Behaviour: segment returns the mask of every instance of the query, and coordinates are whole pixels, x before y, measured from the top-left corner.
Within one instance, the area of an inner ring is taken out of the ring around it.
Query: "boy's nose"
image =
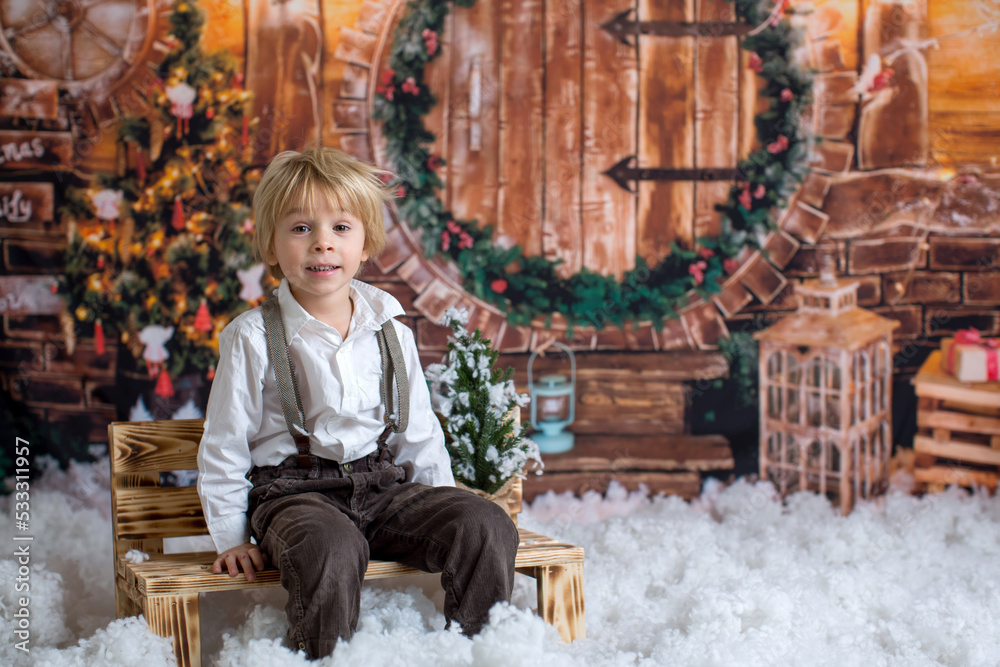
[[[314,250],[318,252],[330,251],[334,249],[334,245],[332,239],[326,237],[322,235],[316,239],[314,246]]]

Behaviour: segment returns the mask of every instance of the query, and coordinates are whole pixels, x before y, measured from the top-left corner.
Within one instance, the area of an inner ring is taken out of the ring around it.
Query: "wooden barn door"
[[[695,238],[719,230],[715,204],[725,199],[736,162],[752,145],[756,86],[739,49],[732,4],[721,0],[480,0],[471,9],[455,8],[444,33],[444,53],[428,70],[428,84],[439,100],[427,123],[439,138],[434,149],[448,160],[443,198],[456,216],[495,223],[499,242],[522,245],[526,254],[563,260],[562,273],[567,276],[584,268],[617,277],[634,266],[637,253],[653,265],[668,253],[671,241],[689,246]]]

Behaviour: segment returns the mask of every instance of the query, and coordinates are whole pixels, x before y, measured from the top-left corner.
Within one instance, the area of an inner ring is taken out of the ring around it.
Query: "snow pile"
[[[566,646],[534,613],[534,581],[519,575],[512,605],[494,608],[490,625],[472,641],[444,627],[440,587],[435,576],[374,582],[364,588],[359,632],[322,665],[520,666],[525,665],[776,665],[908,664],[997,665],[1000,660],[1000,586],[993,577],[1000,554],[1000,499],[956,490],[920,499],[896,492],[874,503],[862,503],[849,517],[842,517],[822,498],[802,493],[781,504],[768,484],[740,481],[728,487],[710,480],[698,500],[688,503],[673,497],[649,499],[614,488],[606,499],[590,494],[582,499],[546,495],[522,514],[520,525],[585,547],[587,638]],[[142,619],[114,620],[110,525],[105,510],[107,462],[66,473],[51,470],[31,487],[31,654],[14,649],[17,560],[8,554],[0,560],[0,624],[7,639],[0,647],[0,665],[172,665],[170,643],[151,634]],[[304,666],[308,661],[280,645],[286,629],[283,590],[271,589],[202,596],[205,664]],[[0,525],[13,545],[13,506],[6,498]],[[94,480],[104,480],[104,490],[94,491]]]

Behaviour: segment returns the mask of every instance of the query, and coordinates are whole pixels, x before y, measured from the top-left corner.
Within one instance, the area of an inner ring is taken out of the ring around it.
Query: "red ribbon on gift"
[[[959,345],[970,345],[979,347],[987,351],[987,380],[1000,380],[1000,340],[993,338],[984,339],[979,331],[973,327],[957,331],[953,343],[950,348],[947,363],[948,370],[953,373],[955,349]]]

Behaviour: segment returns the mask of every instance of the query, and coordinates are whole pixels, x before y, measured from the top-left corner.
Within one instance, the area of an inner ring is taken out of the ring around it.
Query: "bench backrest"
[[[161,473],[197,469],[197,453],[204,427],[204,419],[132,422],[113,422],[109,426],[112,508],[112,519],[116,561],[132,548],[152,554],[163,554],[163,538],[208,535],[200,500],[195,486],[181,487],[161,486]],[[508,508],[513,518],[521,511],[522,484],[518,483],[508,502]]]
[[[197,469],[197,451],[203,433],[204,419],[135,422],[113,422],[109,427],[113,534],[117,559],[133,548],[152,554],[163,553],[163,538],[204,535],[208,533],[196,487],[161,487],[161,473]]]

